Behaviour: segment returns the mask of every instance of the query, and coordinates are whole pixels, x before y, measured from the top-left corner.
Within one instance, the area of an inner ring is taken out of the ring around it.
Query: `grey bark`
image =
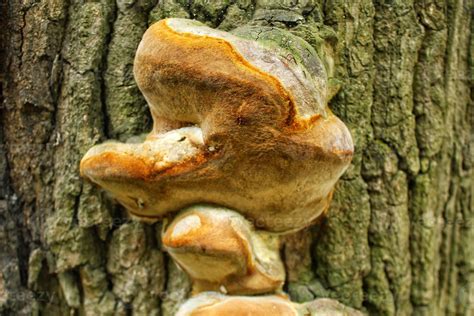
[[[316,31],[325,34],[339,56],[336,68],[342,88],[329,107],[351,128],[356,147],[353,164],[338,185],[329,214],[319,224],[286,239],[282,251],[287,270],[286,290],[296,302],[329,297],[373,315],[474,315],[474,177],[473,173],[474,145],[474,43],[473,2],[469,0],[340,1],[228,0],[211,1],[160,0],[101,0],[93,1],[37,0],[23,1],[1,2],[0,97],[0,311],[4,314],[33,314],[56,315],[77,314],[170,315],[189,293],[189,281],[160,250],[159,225],[145,225],[128,220],[123,209],[79,177],[78,162],[89,147],[108,138],[124,139],[149,131],[150,123],[148,109],[133,80],[132,67],[134,53],[142,34],[150,23],[165,17],[193,18],[227,31],[252,20],[289,29],[314,44]]]

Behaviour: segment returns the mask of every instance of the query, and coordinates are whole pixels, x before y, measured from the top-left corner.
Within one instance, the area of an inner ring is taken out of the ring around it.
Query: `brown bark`
[[[134,82],[131,70],[136,47],[148,24],[165,17],[197,18],[213,27],[229,30],[252,20],[289,29],[316,46],[316,31],[336,47],[339,58],[336,69],[342,88],[329,106],[350,127],[356,146],[356,154],[351,167],[338,185],[333,203],[326,219],[319,224],[287,239],[282,250],[287,268],[287,290],[295,301],[306,301],[320,297],[330,297],[373,315],[469,315],[474,313],[474,193],[473,175],[474,77],[473,3],[469,0],[345,1],[236,1],[167,0],[70,2],[61,0],[23,2],[15,0],[1,3],[0,94],[0,311],[5,314],[31,314],[60,315],[72,313],[107,314],[172,314],[175,307],[189,292],[189,282],[160,249],[159,225],[140,224],[127,219],[122,209],[102,193],[79,179],[78,162],[89,147],[108,138],[125,139],[150,130],[150,117],[144,100]]]

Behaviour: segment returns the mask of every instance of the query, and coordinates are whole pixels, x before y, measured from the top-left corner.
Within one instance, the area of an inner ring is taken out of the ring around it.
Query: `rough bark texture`
[[[287,267],[287,290],[294,301],[306,301],[319,297],[329,297],[373,315],[472,315],[474,311],[474,165],[474,86],[474,3],[470,0],[445,0],[341,1],[228,0],[210,1],[163,0],[23,1],[1,2],[0,97],[0,312],[6,315],[23,314],[65,315],[69,314],[170,315],[189,293],[189,281],[160,250],[159,225],[146,225],[128,220],[123,210],[100,192],[79,178],[78,161],[89,147],[108,138],[125,139],[150,130],[148,109],[134,82],[132,68],[134,54],[142,34],[150,23],[165,17],[197,18],[213,27],[229,30],[252,20],[287,28],[310,41],[315,41],[314,32],[319,29],[335,46],[340,59],[336,67],[342,88],[330,107],[350,128],[356,144],[356,154],[351,167],[339,184],[328,217],[319,224],[286,239],[282,251]]]

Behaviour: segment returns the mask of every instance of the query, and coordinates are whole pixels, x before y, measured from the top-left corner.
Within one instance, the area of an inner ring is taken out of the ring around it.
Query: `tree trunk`
[[[321,297],[329,297],[373,315],[474,315],[474,177],[473,173],[474,145],[474,29],[472,0],[325,1],[245,0],[209,1],[157,0],[25,1],[1,2],[0,98],[1,102],[0,162],[0,311],[4,314],[31,314],[58,315],[75,314],[172,315],[177,305],[187,297],[191,285],[186,277],[160,249],[160,225],[141,224],[128,219],[124,210],[99,190],[80,179],[78,162],[89,147],[108,138],[124,140],[151,130],[148,108],[133,79],[132,68],[135,50],[147,26],[164,17],[193,18],[227,31],[252,20],[293,30],[302,25],[336,32],[339,41],[334,42],[339,59],[335,69],[343,87],[329,106],[349,126],[357,149],[352,165],[338,184],[329,213],[320,223],[285,239],[282,250],[287,270],[286,290],[294,301],[306,301]],[[311,43],[311,33],[304,38]]]

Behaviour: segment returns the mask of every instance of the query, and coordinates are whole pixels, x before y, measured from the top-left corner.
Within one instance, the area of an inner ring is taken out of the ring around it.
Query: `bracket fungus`
[[[144,142],[129,144],[110,142],[93,147],[82,159],[80,168],[82,176],[102,187],[121,203],[132,215],[146,221],[167,220],[163,233],[163,246],[194,281],[194,294],[206,291],[219,291],[229,294],[249,295],[270,293],[281,290],[284,279],[284,268],[279,255],[278,234],[293,232],[310,225],[328,209],[335,183],[350,164],[353,153],[352,139],[348,129],[326,106],[335,91],[329,84],[327,68],[315,49],[302,39],[287,31],[272,27],[244,26],[229,33],[212,29],[198,22],[184,19],[165,19],[151,26],[145,33],[137,51],[134,64],[135,79],[149,106],[154,123],[153,129]],[[300,308],[286,299],[265,296],[255,299],[236,296],[256,308],[282,308],[281,315],[291,315],[283,310],[296,311]],[[219,306],[233,309],[228,298],[218,296]],[[216,300],[210,293],[199,301]]]
[[[241,316],[248,315],[271,316],[281,315],[288,316],[304,316],[308,315],[327,316],[363,316],[362,313],[341,304],[334,300],[328,299],[317,299],[308,303],[300,304],[289,301],[286,297],[278,295],[272,295],[252,297],[238,296],[225,296],[220,294],[209,292],[205,292],[190,299],[182,305],[175,316],[215,316],[226,315]]]
[[[237,212],[219,207],[195,205],[186,209],[175,218],[171,224],[164,229],[163,238],[163,243],[170,254],[176,261],[191,277],[193,281],[193,292],[198,293],[204,291],[220,291],[230,294],[253,294],[268,293],[281,288],[285,279],[284,267],[279,255],[279,245],[277,235],[261,231],[255,231],[250,222]]]
[[[81,161],[81,175],[107,190],[134,215],[149,220],[156,220],[190,205],[198,203],[210,203],[233,209],[255,222],[259,228],[274,232],[286,232],[298,230],[309,225],[328,208],[335,183],[349,165],[353,151],[352,139],[346,126],[328,109],[327,104],[330,93],[323,64],[314,49],[301,39],[286,31],[273,28],[244,27],[236,30],[236,35],[209,28],[196,21],[180,19],[167,19],[154,24],[146,31],[136,53],[134,73],[138,86],[148,102],[154,122],[153,130],[143,144],[106,143],[92,148]]]

